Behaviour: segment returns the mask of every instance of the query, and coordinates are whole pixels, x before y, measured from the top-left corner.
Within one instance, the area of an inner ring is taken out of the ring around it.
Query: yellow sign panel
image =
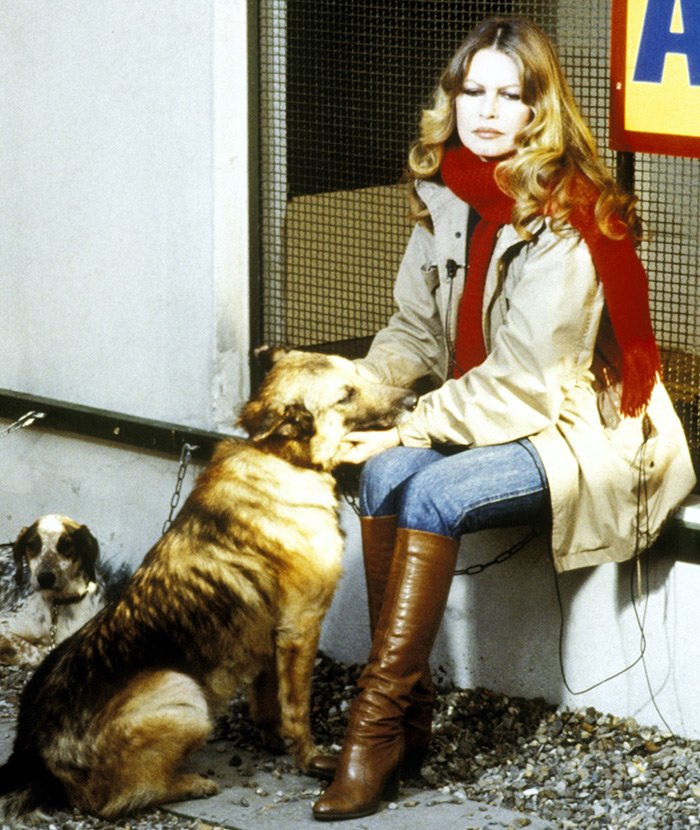
[[[700,0],[614,0],[613,7],[611,142],[615,148],[700,156]]]

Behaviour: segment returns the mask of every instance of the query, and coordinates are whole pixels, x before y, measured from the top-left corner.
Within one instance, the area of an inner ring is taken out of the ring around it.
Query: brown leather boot
[[[333,782],[314,805],[313,814],[316,820],[338,820],[362,817],[376,812],[382,799],[396,797],[404,747],[403,717],[410,703],[412,691],[424,671],[444,613],[457,555],[458,541],[436,534],[399,528],[389,580],[396,588],[391,603],[385,603],[386,629],[381,630],[383,620],[379,621],[378,644],[358,683],[361,689],[352,706],[348,728]]]
[[[376,635],[387,590],[397,531],[397,515],[360,518],[363,559],[367,593],[371,640],[374,645],[379,639]],[[420,679],[412,691],[410,704],[403,719],[405,749],[401,772],[403,778],[409,779],[418,776],[429,748],[432,731],[432,719],[434,703],[434,689],[429,665],[426,663]],[[332,779],[337,767],[337,755],[318,754],[310,760],[307,772],[316,777],[327,780]],[[372,660],[374,655],[371,649],[367,662]],[[396,586],[389,587],[389,593],[393,594]]]
[[[387,586],[396,538],[397,524],[397,515],[375,517],[360,517],[363,560],[367,593],[370,629],[370,635],[373,642]],[[315,777],[331,781],[337,768],[338,756],[318,753],[310,760],[307,773]]]
[[[397,530],[397,516],[362,517],[360,521],[370,623],[370,631],[373,647],[370,651],[368,662],[373,661],[375,644],[381,641],[381,634],[377,636],[386,626],[396,585],[396,579],[389,585],[389,580]],[[428,751],[432,732],[432,719],[435,696],[430,667],[426,660],[423,671],[411,694],[411,701],[404,715],[403,722],[405,750],[401,773],[403,778],[409,779],[418,776]],[[396,569],[394,576],[399,575]],[[384,605],[385,613],[381,614]]]
[[[373,642],[383,605],[393,557],[397,531],[397,515],[375,517],[361,517],[360,522],[363,559],[367,592],[371,638]]]

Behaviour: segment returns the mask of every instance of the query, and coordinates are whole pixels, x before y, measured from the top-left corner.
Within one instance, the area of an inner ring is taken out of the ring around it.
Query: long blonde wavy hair
[[[637,242],[641,237],[641,224],[635,209],[636,198],[622,190],[600,158],[594,139],[574,99],[553,46],[546,34],[530,20],[521,17],[497,16],[481,21],[455,53],[441,76],[430,106],[422,111],[419,137],[409,150],[407,177],[410,182],[437,177],[446,146],[459,141],[456,128],[455,100],[461,92],[473,56],[483,48],[494,48],[509,56],[519,69],[522,100],[532,110],[532,118],[516,139],[516,152],[498,165],[496,175],[500,187],[514,199],[513,224],[524,239],[530,236],[526,226],[534,217],[547,213],[555,231],[561,231],[574,208],[596,194],[595,219],[601,231],[611,238],[618,238],[628,231]],[[412,186],[409,190],[412,219],[430,225],[427,208]]]

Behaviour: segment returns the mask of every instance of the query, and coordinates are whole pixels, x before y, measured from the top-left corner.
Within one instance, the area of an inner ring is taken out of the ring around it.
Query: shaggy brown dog
[[[390,427],[416,399],[408,390],[381,386],[358,374],[354,364],[343,358],[271,349],[272,366],[255,397],[246,404],[240,420],[251,440],[222,440],[172,526],[147,555],[122,595],[50,654],[29,681],[22,696],[13,755],[0,771],[0,794],[6,794],[6,815],[63,803],[110,819],[155,804],[212,795],[218,786],[205,776],[179,772],[183,760],[210,735],[213,720],[240,686],[251,683],[255,692],[253,714],[267,731],[281,738],[302,770],[317,752],[309,728],[310,684],[320,630],[340,573],[342,547],[333,467],[342,437],[354,429]]]

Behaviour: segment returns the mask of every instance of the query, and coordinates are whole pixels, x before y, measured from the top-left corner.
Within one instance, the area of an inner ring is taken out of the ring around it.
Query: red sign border
[[[628,0],[612,0],[611,29],[610,125],[609,143],[612,150],[690,157],[700,157],[700,137],[680,135],[632,131],[625,129],[625,101]]]

